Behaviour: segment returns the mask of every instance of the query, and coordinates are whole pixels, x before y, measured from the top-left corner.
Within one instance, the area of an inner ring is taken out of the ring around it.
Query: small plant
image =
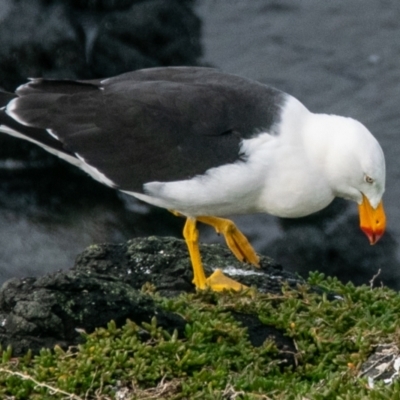
[[[83,333],[85,343],[65,351],[59,347],[43,350],[36,357],[29,353],[18,359],[12,357],[12,348],[0,349],[0,398],[19,400],[69,399],[73,400],[140,399],[280,399],[284,400],[327,399],[395,399],[400,389],[399,381],[389,386],[377,382],[372,390],[364,379],[357,378],[360,367],[376,345],[386,343],[399,343],[400,295],[386,288],[371,289],[367,286],[356,287],[351,284],[343,285],[336,279],[313,273],[306,284],[295,290],[285,286],[280,295],[262,294],[250,289],[239,293],[221,293],[205,292],[182,295],[174,299],[161,297],[149,287],[145,288],[163,309],[180,314],[187,322],[184,333],[179,336],[177,331],[170,332],[158,326],[156,317],[149,323],[138,325],[131,321],[119,328],[112,320],[106,328],[99,328],[91,334]],[[263,323],[279,328],[296,344],[296,368],[283,368],[279,360],[279,351],[273,341],[267,339],[260,347],[251,346],[246,329],[234,317],[232,312],[256,315]]]

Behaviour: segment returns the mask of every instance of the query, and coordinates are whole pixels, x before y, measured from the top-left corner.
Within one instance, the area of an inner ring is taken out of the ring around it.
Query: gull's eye
[[[372,184],[374,181],[374,179],[367,175],[365,177],[365,181],[370,184]]]

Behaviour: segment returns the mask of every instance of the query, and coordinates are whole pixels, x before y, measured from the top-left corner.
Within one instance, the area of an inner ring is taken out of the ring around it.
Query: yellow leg
[[[240,261],[247,262],[259,267],[259,258],[256,253],[247,239],[236,226],[233,222],[227,219],[209,216],[204,216],[195,218],[200,222],[213,226],[217,233],[223,234],[225,238],[227,244],[230,249],[233,253]]]
[[[207,285],[204,270],[201,261],[199,246],[199,235],[198,231],[196,227],[196,220],[192,218],[187,218],[183,231],[183,235],[187,244],[192,265],[194,276],[193,282],[198,289],[205,289]]]
[[[221,291],[225,289],[232,289],[238,291],[246,287],[238,282],[224,275],[220,269],[217,269],[210,277],[206,279],[200,256],[199,243],[199,234],[196,225],[196,219],[192,218],[187,218],[184,228],[183,233],[188,248],[193,270],[194,276],[193,282],[197,289],[204,289],[209,287],[215,291]]]

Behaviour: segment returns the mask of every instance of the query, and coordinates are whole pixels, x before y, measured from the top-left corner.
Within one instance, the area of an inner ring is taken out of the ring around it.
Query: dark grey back
[[[140,191],[143,184],[152,181],[170,181],[186,179],[204,173],[207,169],[236,161],[240,158],[239,145],[242,139],[249,138],[261,131],[270,131],[274,124],[278,123],[286,94],[257,82],[208,68],[178,67],[139,70],[104,80],[80,81],[66,81],[35,79],[17,91],[19,98],[16,104],[15,112],[19,119],[36,130],[25,134],[35,136],[44,143],[43,136],[37,132],[50,128],[57,136],[66,152],[79,154],[89,164],[97,168],[122,189]]]

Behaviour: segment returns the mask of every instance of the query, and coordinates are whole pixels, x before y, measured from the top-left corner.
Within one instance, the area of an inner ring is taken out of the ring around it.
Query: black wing
[[[51,130],[68,154],[77,154],[90,165],[96,168],[123,190],[140,191],[144,183],[152,181],[170,181],[186,179],[204,173],[207,169],[236,161],[239,157],[239,144],[242,139],[251,137],[261,131],[267,131],[279,121],[280,111],[285,97],[284,93],[256,82],[208,68],[173,67],[141,70],[103,80],[81,81],[66,81],[35,79],[17,90],[18,99],[9,108],[9,114],[19,122],[36,129],[31,132],[31,137],[44,129]],[[42,136],[38,136],[36,140],[43,141]]]

